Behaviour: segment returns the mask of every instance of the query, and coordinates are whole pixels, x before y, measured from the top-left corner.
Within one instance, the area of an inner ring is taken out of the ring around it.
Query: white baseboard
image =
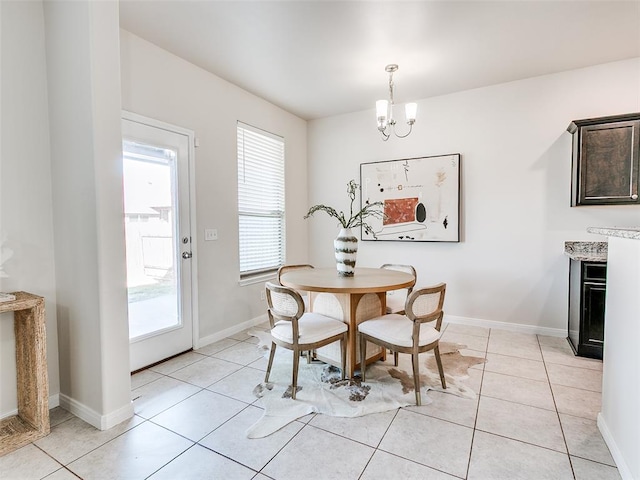
[[[601,411],[597,416],[597,425],[607,446],[618,469],[618,472],[622,480],[634,480],[630,470],[625,461],[602,415]]]
[[[266,313],[259,316],[216,333],[199,339],[197,343],[194,347],[194,349],[198,349],[213,343],[217,342],[246,329],[269,320]]]
[[[551,328],[532,325],[518,324],[489,320],[480,319],[450,315],[445,314],[443,321],[448,323],[475,326],[511,331],[519,333],[532,334],[559,337],[566,337],[567,333],[566,329]]]
[[[92,409],[70,397],[61,393],[60,396],[60,406],[74,415],[79,418],[100,430],[106,430],[133,416],[134,412],[133,405],[131,402],[115,411],[104,415],[98,413]]]

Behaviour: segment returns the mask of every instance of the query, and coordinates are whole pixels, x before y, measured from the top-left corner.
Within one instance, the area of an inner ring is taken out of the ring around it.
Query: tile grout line
[[[480,403],[482,396],[482,391],[487,360],[488,348],[491,337],[491,333],[492,329],[489,329],[489,334],[487,338],[486,348],[485,353],[485,361],[483,364],[480,386],[478,393],[476,412],[473,425],[471,442],[468,459],[466,472],[465,479],[468,478],[470,469],[472,453],[473,453],[473,447],[475,439],[475,435],[477,430],[477,424],[479,412]]]
[[[542,345],[541,347],[539,336],[536,336],[543,360],[543,364],[547,378],[548,383],[552,398],[555,410],[563,440],[566,450],[569,463],[574,480],[577,480],[570,453],[569,448],[567,443],[563,425],[560,416],[553,389],[551,385],[549,374],[544,356],[542,353]]]

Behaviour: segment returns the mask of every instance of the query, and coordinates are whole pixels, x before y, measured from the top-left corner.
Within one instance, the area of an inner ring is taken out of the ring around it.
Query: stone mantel
[[[640,227],[588,227],[587,232],[595,234],[598,234],[610,237],[619,237],[624,238],[635,239],[640,240]]]

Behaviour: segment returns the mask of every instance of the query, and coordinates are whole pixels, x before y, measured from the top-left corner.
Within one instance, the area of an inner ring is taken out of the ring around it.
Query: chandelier
[[[409,126],[409,131],[403,135],[398,134],[395,127],[396,121],[393,116],[394,96],[393,90],[394,86],[393,79],[393,75],[398,69],[398,65],[394,64],[386,65],[385,71],[389,73],[389,100],[380,100],[376,101],[376,109],[378,129],[381,133],[384,141],[387,141],[390,137],[392,132],[399,138],[405,138],[411,133],[413,124],[415,123],[417,111],[417,103],[407,103],[405,106],[405,113],[406,121]]]

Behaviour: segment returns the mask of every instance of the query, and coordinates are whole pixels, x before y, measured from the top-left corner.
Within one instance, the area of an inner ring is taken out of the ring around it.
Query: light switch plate
[[[213,241],[218,239],[218,234],[217,229],[205,229],[205,241]]]

